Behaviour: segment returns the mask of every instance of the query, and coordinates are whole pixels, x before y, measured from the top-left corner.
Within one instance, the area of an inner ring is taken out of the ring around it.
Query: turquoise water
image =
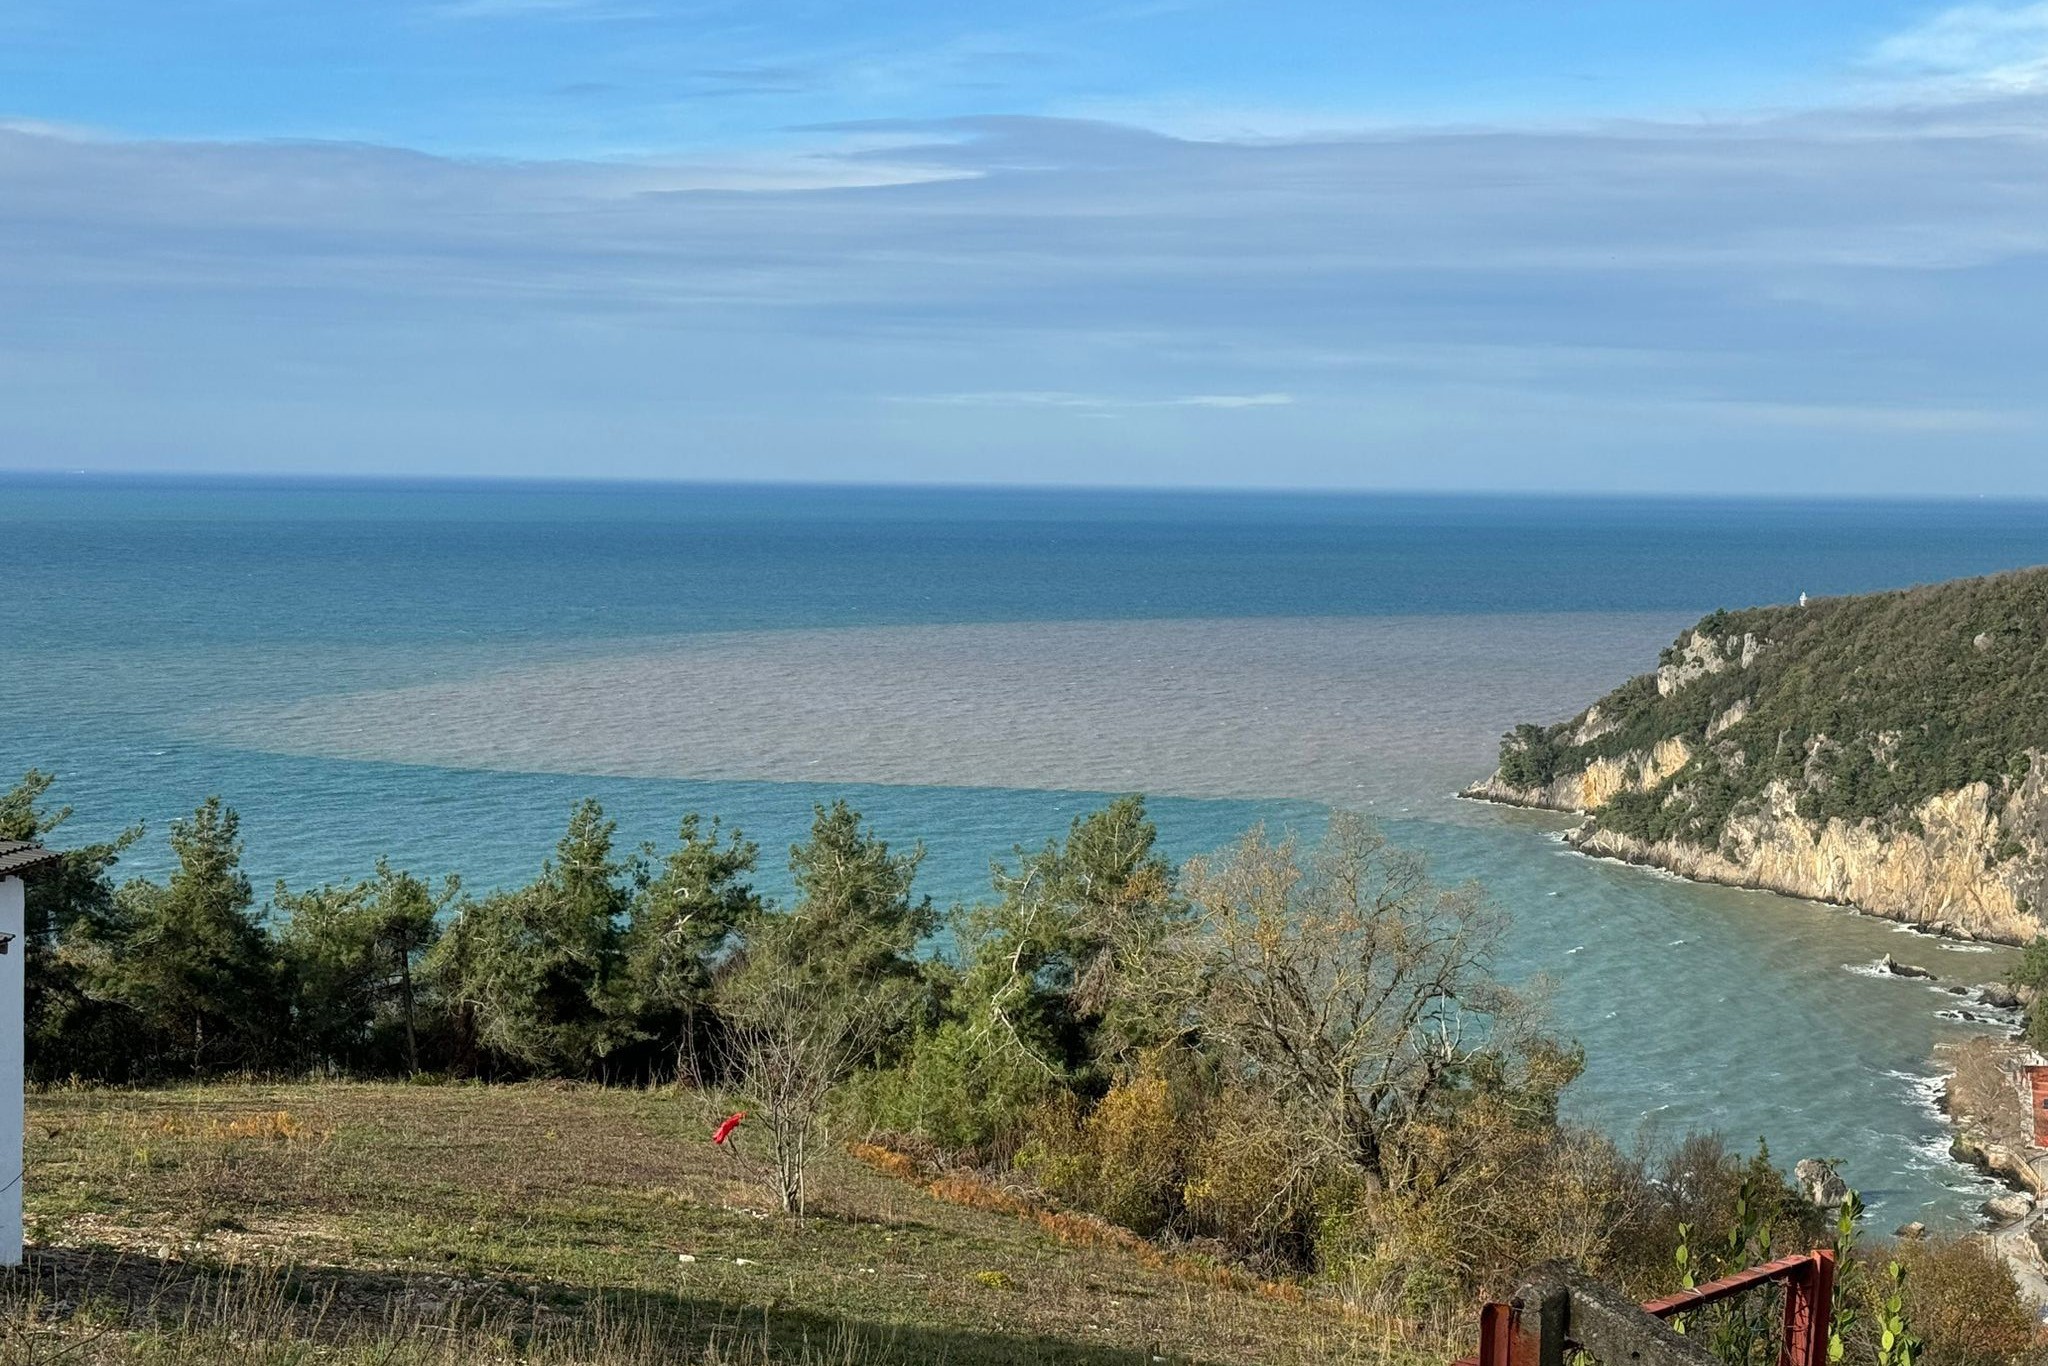
[[[82,838],[143,818],[153,832],[130,866],[159,871],[164,822],[217,791],[241,811],[257,885],[359,877],[378,854],[482,888],[528,877],[578,796],[600,796],[632,841],[665,838],[685,809],[719,813],[775,851],[801,835],[813,802],[846,795],[889,837],[927,846],[923,884],[943,903],[981,894],[990,858],[1053,834],[1107,791],[1145,789],[1175,854],[1209,850],[1258,819],[1312,831],[1337,802],[1369,810],[1451,877],[1479,877],[1516,916],[1508,974],[1548,982],[1555,1017],[1590,1053],[1575,1113],[1625,1138],[1708,1126],[1782,1156],[1839,1156],[1886,1218],[1962,1219],[1981,1194],[1946,1158],[1926,1093],[1934,1045],[1976,1026],[1939,1016],[1955,998],[1860,971],[1888,949],[1965,985],[1997,975],[2001,955],[1939,945],[1846,913],[1765,895],[1694,886],[1565,853],[1555,819],[1456,802],[1448,794],[1489,767],[1495,737],[1514,720],[1565,715],[1653,658],[1680,627],[1712,608],[1892,586],[2048,560],[2048,507],[2016,504],[1845,504],[837,489],[154,481],[0,476],[0,769],[55,768]]]

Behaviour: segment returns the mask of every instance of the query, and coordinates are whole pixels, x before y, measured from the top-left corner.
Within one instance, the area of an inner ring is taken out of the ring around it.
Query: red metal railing
[[[1835,1263],[1835,1252],[1825,1249],[1781,1258],[1639,1306],[1646,1320],[1662,1320],[1738,1296],[1766,1284],[1779,1283],[1785,1287],[1784,1324],[1780,1366],[1826,1366]],[[1562,1315],[1541,1310],[1533,1296],[1520,1296],[1512,1303],[1487,1303],[1481,1308],[1479,1353],[1454,1366],[1544,1366],[1561,1358],[1563,1342],[1571,1339],[1569,1305]],[[1546,1345],[1546,1333],[1560,1340]]]

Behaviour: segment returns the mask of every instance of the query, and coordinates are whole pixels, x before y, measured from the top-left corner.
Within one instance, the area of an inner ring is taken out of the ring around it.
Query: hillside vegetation
[[[142,1092],[58,1090],[30,1098],[27,1196],[30,1274],[0,1282],[0,1359],[12,1361],[474,1362],[520,1358],[611,1363],[758,1361],[1028,1363],[1140,1366],[1159,1360],[1334,1362],[1389,1359],[1392,1326],[1262,1292],[1256,1281],[1178,1271],[1120,1246],[954,1200],[830,1152],[811,1217],[794,1222],[775,1211],[759,1139],[744,1128],[733,1152],[707,1139],[728,1098],[673,1088],[646,1090],[560,1084],[411,1086],[325,1083],[270,1086],[223,1084]]]
[[[1764,885],[1805,877],[1799,857],[1833,858],[1823,832],[1862,832],[1877,842],[1926,841],[1927,862],[1941,866],[1917,885],[1906,870],[1889,879],[1901,902],[1970,896],[1968,857],[1986,891],[2024,918],[2038,901],[2043,834],[2037,761],[2048,745],[2048,567],[1897,591],[1711,614],[1664,651],[1656,670],[1630,680],[1578,715],[1554,725],[1520,724],[1503,739],[1499,770],[1470,795],[1594,813],[1577,842],[1669,864],[1675,850],[1705,851]],[[1772,845],[1800,826],[1811,848],[1791,848],[1774,866]],[[1975,830],[1959,806],[1929,806],[1957,794],[1984,818]],[[1789,885],[1786,890],[1856,901],[1838,891]],[[1920,920],[1909,905],[1870,907]]]
[[[241,871],[237,816],[214,798],[169,831],[177,865],[165,882],[110,876],[127,841],[75,850],[29,904],[30,1069],[52,1083],[30,1107],[31,1275],[1,1284],[18,1341],[52,1337],[69,1360],[158,1361],[309,1359],[294,1342],[341,1361],[809,1361],[1285,1361],[1454,1356],[1479,1298],[1507,1294],[1535,1263],[1563,1259],[1640,1295],[1824,1241],[1844,1252],[1844,1302],[1882,1293],[1882,1265],[1858,1253],[1853,1212],[1834,1228],[1761,1149],[1746,1161],[1709,1136],[1629,1150],[1560,1116],[1582,1058],[1494,969],[1507,921],[1479,886],[1446,887],[1361,817],[1336,812],[1315,844],[1254,830],[1210,857],[1167,862],[1141,798],[1120,797],[992,869],[990,897],[954,913],[949,953],[935,949],[936,911],[915,887],[921,851],[890,846],[843,803],[819,807],[809,839],[789,850],[794,900],[773,906],[751,888],[757,846],[688,814],[670,850],[620,851],[598,805],[582,803],[531,884],[478,896],[380,864],[363,882],[255,895]],[[0,797],[0,835],[60,830],[42,774]],[[2025,1311],[1982,1249],[1964,1248],[1955,1265],[1993,1278],[1998,1324]],[[1845,1362],[1874,1359],[1871,1319],[1844,1337]],[[1713,1331],[1752,1343],[1737,1305]],[[250,1087],[249,1076],[356,1079]]]

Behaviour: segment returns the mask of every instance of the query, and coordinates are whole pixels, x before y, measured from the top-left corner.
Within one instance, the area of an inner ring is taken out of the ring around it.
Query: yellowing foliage
[[[221,1141],[252,1141],[293,1143],[326,1141],[331,1135],[331,1130],[316,1130],[286,1109],[251,1114],[224,1120],[212,1117],[199,1120],[176,1113],[160,1115],[146,1126],[151,1134],[170,1138],[193,1138]]]

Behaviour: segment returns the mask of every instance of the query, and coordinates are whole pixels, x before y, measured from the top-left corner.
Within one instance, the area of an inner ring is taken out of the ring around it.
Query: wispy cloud
[[[449,0],[433,7],[430,12],[434,17],[453,20],[502,20],[528,18],[585,19],[590,20],[652,17],[656,12],[643,5],[624,5],[615,0]]]
[[[1208,394],[1162,397],[1093,394],[1056,391],[985,391],[977,392],[891,396],[893,402],[961,407],[1018,407],[1110,411],[1124,409],[1169,408],[1250,409],[1293,405],[1295,397],[1288,393]]]
[[[1880,69],[1963,92],[2012,94],[2048,90],[2048,3],[2038,1],[2015,6],[1972,4],[1949,8],[1877,45],[1871,57]]]
[[[1285,393],[1260,393],[1256,394],[1213,394],[1195,395],[1172,400],[1173,405],[1206,408],[1233,409],[1290,406],[1296,401],[1293,395]]]
[[[788,95],[815,89],[826,83],[827,76],[816,68],[792,65],[759,65],[719,69],[702,69],[688,73],[686,86],[681,93],[686,98],[725,97],[759,95]]]
[[[1668,412],[1687,412],[1700,419],[1809,430],[1890,435],[1998,434],[2039,431],[2048,411],[2020,409],[1917,407],[1892,403],[1834,404],[1730,401],[1668,404]]]
[[[1828,488],[1829,472],[1891,462],[1910,487],[1956,487],[1978,451],[2040,449],[2045,419],[2027,406],[2048,360],[2038,321],[2048,309],[2048,92],[1716,124],[1622,124],[1549,131],[1398,132],[1243,142],[1191,140],[1113,124],[1020,117],[805,133],[795,149],[712,162],[479,161],[341,144],[145,142],[0,130],[0,281],[10,355],[81,358],[76,365],[0,361],[0,449],[73,465],[200,451],[260,464],[285,440],[328,466],[445,468],[455,452],[487,450],[508,469],[553,468],[572,449],[606,469],[786,476],[959,474],[963,451],[1064,480],[1184,477],[1188,461],[1237,470],[1254,441],[1264,482],[1403,481],[1473,482],[1472,469],[1539,461],[1546,486],[1605,487],[1653,454],[1698,484]]]

